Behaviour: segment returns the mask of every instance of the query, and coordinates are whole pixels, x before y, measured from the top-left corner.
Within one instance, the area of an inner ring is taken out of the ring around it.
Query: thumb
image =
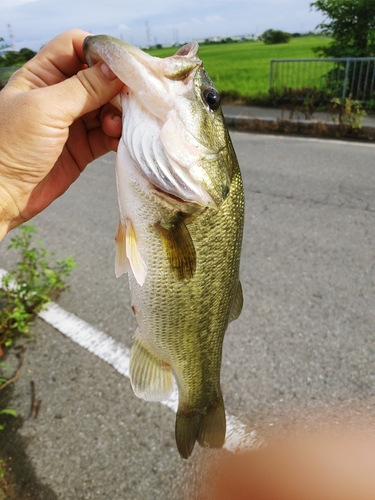
[[[63,116],[64,124],[68,126],[77,119],[88,113],[97,109],[106,104],[120,92],[124,85],[114,74],[105,63],[99,61],[96,65],[87,68],[80,71],[75,75],[49,88],[52,92],[58,92],[59,99],[54,101],[56,108],[57,116],[61,119]]]

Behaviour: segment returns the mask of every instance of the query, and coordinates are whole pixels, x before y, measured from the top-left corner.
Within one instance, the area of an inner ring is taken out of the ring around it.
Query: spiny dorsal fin
[[[136,337],[132,346],[130,354],[130,377],[133,390],[137,397],[150,401],[160,401],[167,400],[171,394],[173,386],[173,381],[170,366],[164,362],[157,356],[150,349],[139,337],[139,328],[136,332]]]
[[[236,294],[232,307],[229,320],[230,322],[238,318],[241,313],[243,305],[243,297],[242,286],[240,281],[238,281],[238,285],[237,287]]]
[[[164,249],[172,270],[180,280],[192,278],[195,272],[196,266],[196,253],[193,241],[184,221],[181,216],[177,216],[171,223],[167,224],[158,223],[155,226],[160,235]]]

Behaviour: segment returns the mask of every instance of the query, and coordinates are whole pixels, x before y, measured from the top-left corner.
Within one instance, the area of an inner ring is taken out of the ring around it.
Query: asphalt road
[[[371,425],[375,424],[375,145],[256,135],[234,132],[232,136],[244,177],[246,200],[246,217],[241,274],[245,304],[241,317],[229,326],[224,343],[222,382],[227,411],[239,418],[262,439],[274,432],[340,423],[354,425],[359,421]],[[133,394],[129,380],[39,319],[33,329],[35,337],[28,341],[25,364],[9,404],[23,416],[23,424],[13,436],[24,466],[25,488],[38,487],[39,499],[83,500],[172,499],[193,498],[206,465],[217,458],[217,452],[196,449],[190,461],[180,459],[174,443],[174,413],[166,407],[138,400]],[[130,301],[126,276],[117,280],[114,275],[114,236],[117,224],[117,205],[113,165],[114,154],[92,164],[69,192],[34,220],[39,236],[59,258],[72,253],[78,263],[71,279],[71,290],[60,297],[58,304],[130,348],[135,321],[129,307]],[[30,380],[35,382],[42,404],[38,419],[30,419]],[[8,238],[0,246],[0,267],[10,269],[16,255],[6,250]]]

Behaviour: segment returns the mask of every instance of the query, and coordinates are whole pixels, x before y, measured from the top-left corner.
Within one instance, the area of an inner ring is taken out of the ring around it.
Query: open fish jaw
[[[136,161],[137,167],[145,178],[159,190],[187,202],[202,206],[218,207],[225,199],[222,193],[228,191],[229,179],[224,170],[220,177],[210,175],[205,169],[205,165],[215,160],[225,145],[215,142],[205,143],[201,140],[206,134],[206,128],[213,128],[216,117],[208,108],[201,124],[202,110],[205,105],[202,101],[200,85],[213,86],[202,66],[202,62],[198,57],[198,43],[192,42],[183,47],[173,56],[163,59],[153,57],[137,48],[109,37],[99,36],[86,39],[85,48],[90,64],[102,59],[125,84],[121,97],[121,102],[123,109],[123,139],[129,148],[131,157]]]
[[[170,116],[164,125],[157,117],[153,116],[131,96],[129,92],[124,91],[122,97],[123,119],[123,130],[122,139],[137,167],[144,177],[155,187],[161,191],[176,197],[184,201],[206,206],[214,206],[214,202],[201,183],[192,176],[191,170],[197,167],[203,155],[196,147],[192,147],[176,126],[173,111],[170,112]]]

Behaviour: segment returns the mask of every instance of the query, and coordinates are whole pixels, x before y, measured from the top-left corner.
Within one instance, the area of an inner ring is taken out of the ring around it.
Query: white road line
[[[129,349],[121,345],[112,338],[104,333],[96,329],[86,322],[75,315],[66,311],[54,302],[50,302],[45,306],[47,307],[38,314],[45,321],[79,345],[109,364],[113,366],[119,373],[129,378]]]
[[[46,308],[39,313],[39,317],[45,321],[61,333],[68,337],[76,343],[113,367],[117,372],[129,379],[129,356],[130,352],[128,348],[122,345],[106,334],[98,330],[72,313],[66,311],[54,302],[46,304]],[[231,452],[257,447],[261,442],[255,431],[248,432],[247,428],[240,420],[233,416],[226,414],[227,422],[227,432],[226,441],[224,447]],[[175,389],[170,398],[162,404],[176,412],[178,403],[178,391]],[[0,268],[0,285],[3,276],[7,275],[7,271]]]

